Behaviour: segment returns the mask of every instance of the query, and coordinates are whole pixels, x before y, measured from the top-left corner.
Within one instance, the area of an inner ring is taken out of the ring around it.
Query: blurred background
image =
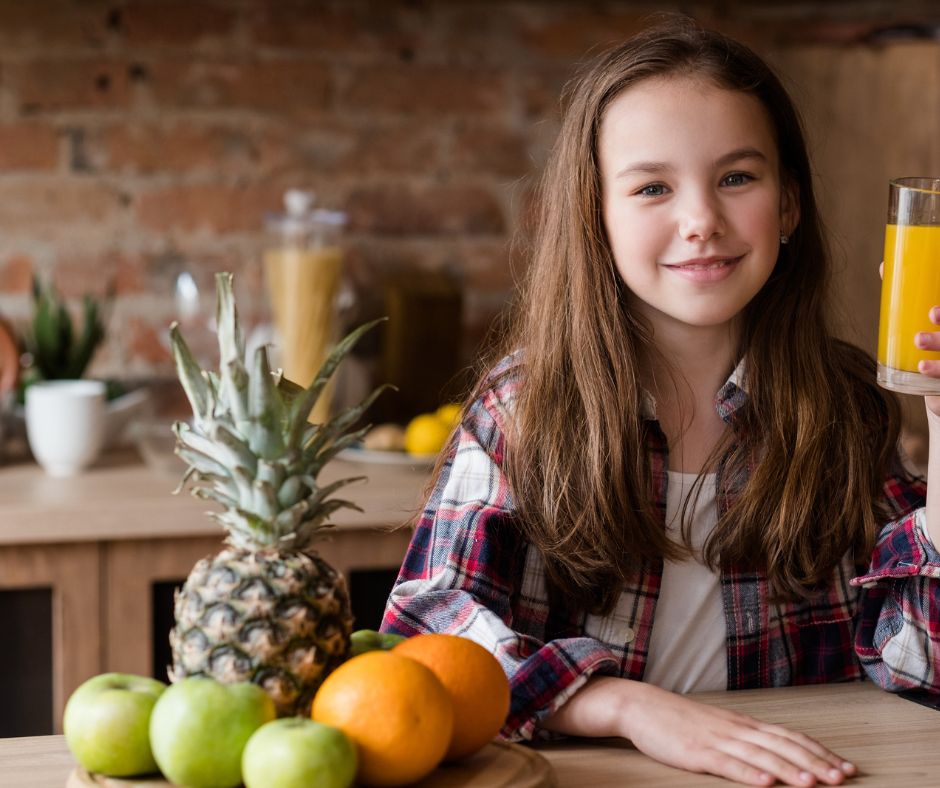
[[[572,0],[0,0],[0,631],[17,633],[0,657],[0,737],[57,731],[64,701],[81,680],[104,669],[165,676],[174,591],[198,558],[218,548],[219,534],[199,501],[169,494],[184,468],[172,452],[169,415],[187,415],[170,357],[167,326],[178,319],[201,362],[213,364],[214,271],[233,271],[239,310],[256,344],[278,336],[268,274],[300,235],[330,276],[325,296],[341,330],[381,314],[391,319],[361,344],[336,391],[336,402],[351,401],[377,382],[392,381],[400,389],[379,399],[371,420],[399,424],[461,397],[469,366],[511,298],[513,283],[526,269],[525,236],[536,180],[557,134],[560,89],[591,54],[639,30],[652,12],[682,11],[751,45],[776,66],[803,113],[836,265],[834,321],[841,334],[875,353],[888,179],[900,176],[940,176],[940,4],[935,0],[757,0],[753,2],[576,2]],[[109,454],[89,473],[71,480],[47,479],[29,463],[9,372],[25,361],[21,385],[37,375],[37,357],[13,344],[39,332],[37,314],[98,325],[79,356],[91,355],[87,370],[57,368],[62,346],[53,341],[45,377],[103,377],[113,385],[109,423],[114,433],[149,404],[163,446],[149,454],[146,431],[138,447],[147,467],[127,452]],[[373,520],[338,532],[326,555],[350,580],[357,626],[377,626],[409,532],[364,530],[407,521],[429,469],[368,466],[372,493],[357,492]],[[907,443],[917,462],[925,461],[923,405],[907,398]],[[4,456],[4,415],[21,448]],[[298,216],[284,219],[286,192]]]
[[[411,318],[406,328],[359,351],[374,361],[367,374],[403,379],[426,373],[436,386],[459,389],[459,371],[471,361],[525,265],[524,244],[512,244],[528,212],[534,182],[556,134],[559,92],[576,67],[592,52],[637,30],[650,12],[678,9],[750,43],[778,67],[804,112],[838,268],[839,325],[845,334],[874,352],[882,238],[888,177],[940,172],[940,7],[934,1],[868,0],[717,2],[567,2],[563,0],[338,0],[327,2],[288,0],[3,0],[0,4],[0,314],[16,326],[31,315],[30,282],[35,275],[54,283],[71,304],[83,294],[114,288],[105,341],[93,359],[91,376],[157,381],[173,377],[165,329],[181,312],[176,285],[181,272],[191,276],[203,297],[197,309],[212,316],[211,271],[233,270],[241,310],[251,326],[271,321],[261,258],[273,240],[264,218],[283,209],[282,196],[289,187],[315,192],[316,204],[348,214],[343,237],[346,323],[388,312],[391,292]],[[428,403],[401,403],[389,418],[407,418]]]

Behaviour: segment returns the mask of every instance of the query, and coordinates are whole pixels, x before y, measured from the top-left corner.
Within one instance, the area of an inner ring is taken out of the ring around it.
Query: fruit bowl
[[[370,464],[394,465],[422,469],[429,469],[434,467],[438,454],[413,455],[399,450],[375,450],[357,446],[345,449],[337,454],[337,458],[348,462]]]

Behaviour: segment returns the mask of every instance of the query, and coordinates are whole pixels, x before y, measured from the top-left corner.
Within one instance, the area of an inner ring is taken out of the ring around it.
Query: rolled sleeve
[[[862,588],[856,637],[856,652],[868,676],[877,684],[892,691],[916,688],[940,692],[940,555],[925,533],[925,508],[919,507],[898,521],[884,528],[877,543],[868,572],[850,582]]]

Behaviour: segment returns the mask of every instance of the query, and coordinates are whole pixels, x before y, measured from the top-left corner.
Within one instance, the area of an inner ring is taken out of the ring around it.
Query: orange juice
[[[915,373],[920,359],[940,360],[940,352],[921,350],[914,345],[914,338],[917,333],[940,330],[928,320],[931,307],[940,305],[940,226],[888,224],[886,228],[879,334],[878,362],[889,369]]]

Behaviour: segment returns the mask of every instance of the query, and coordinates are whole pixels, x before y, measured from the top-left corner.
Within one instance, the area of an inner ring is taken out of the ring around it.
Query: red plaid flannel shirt
[[[548,600],[542,562],[538,551],[522,541],[513,523],[514,503],[503,471],[504,433],[519,375],[501,375],[498,383],[470,408],[448,450],[447,460],[419,520],[385,612],[382,629],[408,636],[426,632],[445,632],[469,637],[496,654],[512,683],[512,704],[502,735],[513,740],[533,738],[540,720],[555,711],[594,674],[642,680],[662,573],[662,561],[649,562],[635,584],[625,587],[613,612],[603,617],[553,609]],[[806,601],[780,604],[768,603],[766,578],[759,572],[722,568],[720,585],[727,624],[728,690],[853,680],[867,675],[885,689],[929,688],[940,693],[940,557],[927,538],[923,525],[926,485],[901,470],[887,479],[883,490],[898,519],[884,526],[867,573],[860,578],[850,555],[834,570],[829,588]],[[658,508],[665,515],[667,453],[661,431],[653,429],[650,449]],[[715,397],[720,416],[728,422],[747,399],[734,374]],[[721,512],[733,502],[735,482],[721,477],[717,479]]]

